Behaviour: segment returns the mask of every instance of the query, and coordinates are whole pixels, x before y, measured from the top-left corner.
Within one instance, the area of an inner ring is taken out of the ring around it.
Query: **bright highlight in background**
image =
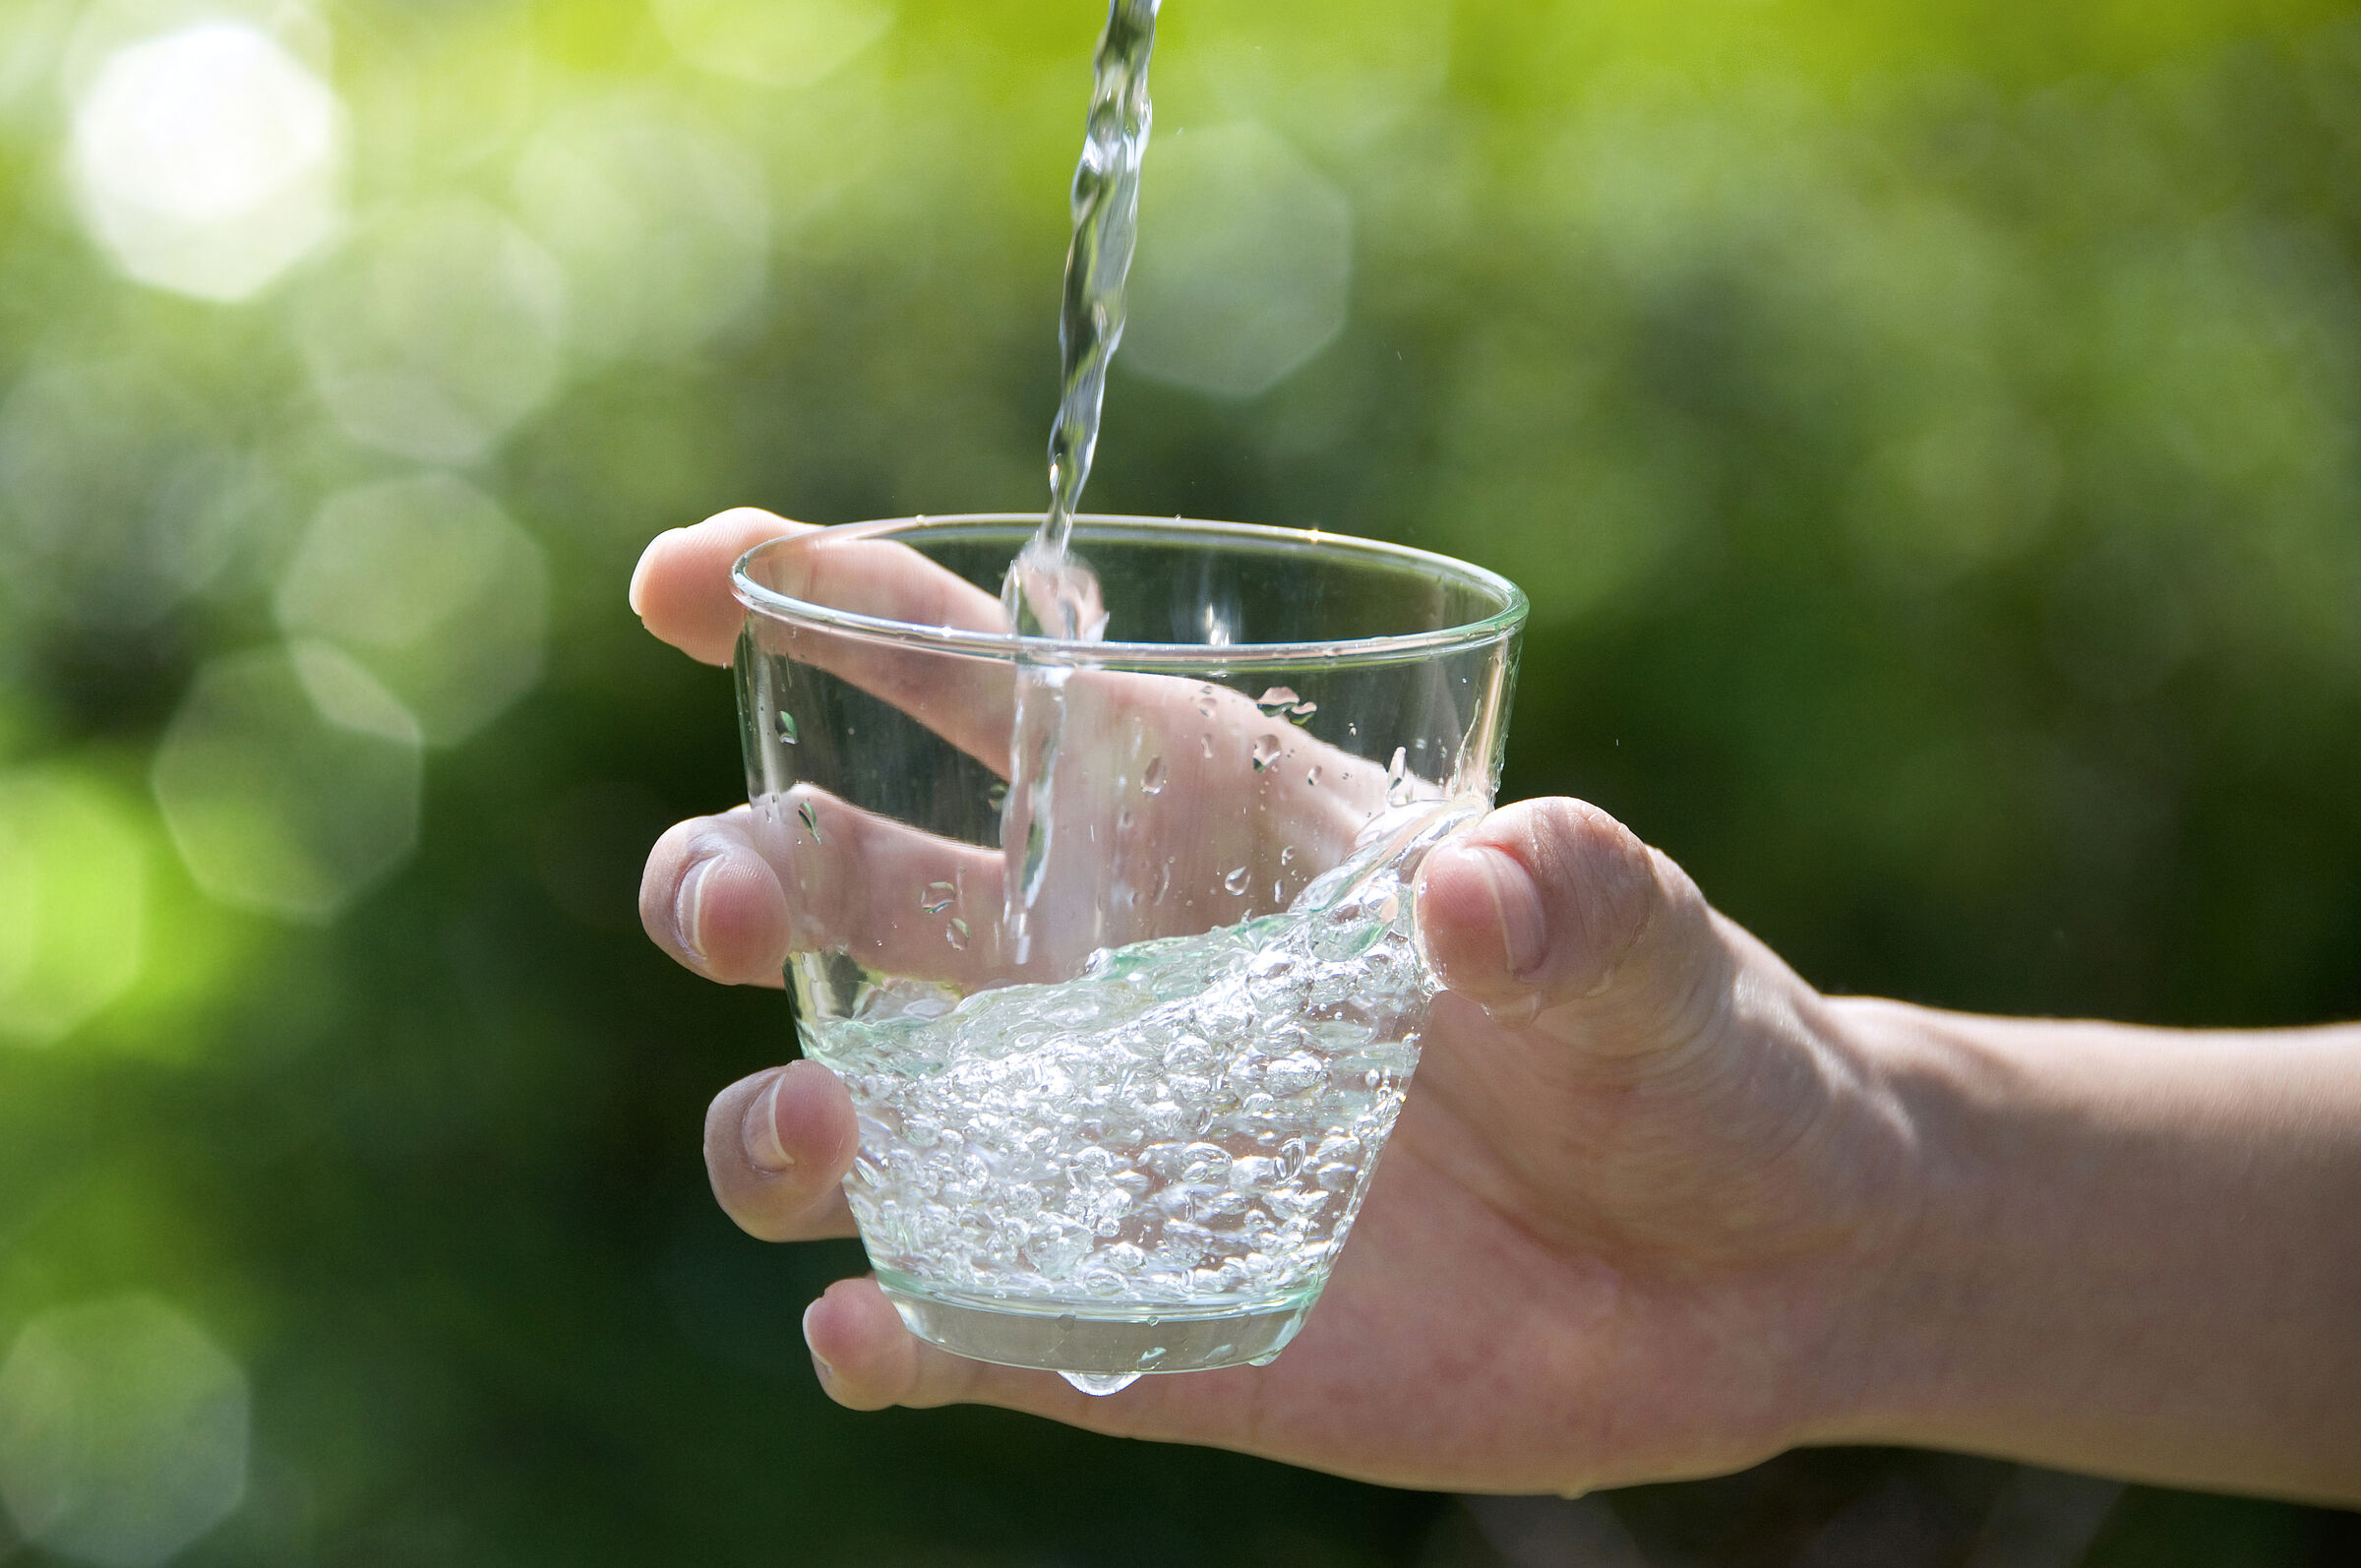
[[[148,873],[146,848],[123,807],[107,793],[61,766],[36,766],[0,775],[0,1043],[44,1046],[63,1037],[129,988],[140,974],[147,924]]]
[[[0,1369],[0,1501],[23,1536],[61,1554],[110,1568],[152,1568],[178,1552],[231,1514],[245,1495],[251,1417],[249,1385],[239,1364],[180,1311],[150,1296],[133,1294],[51,1310],[27,1324]]]
[[[1258,124],[1243,122],[1179,138],[1158,151],[1154,184],[1143,187],[1141,244],[1133,274],[1131,320],[1118,363],[1138,374],[1226,398],[1255,397],[1289,376],[1333,341],[1347,321],[1353,259],[1353,213],[1346,195],[1280,137]]]
[[[126,46],[107,59],[75,109],[70,169],[88,227],[125,271],[141,281],[206,299],[236,302],[257,292],[315,247],[335,226],[343,114],[333,92],[267,33],[245,23],[207,22]]]

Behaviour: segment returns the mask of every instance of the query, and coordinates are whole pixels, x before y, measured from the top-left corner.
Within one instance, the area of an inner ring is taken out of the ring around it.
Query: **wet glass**
[[[1067,642],[1010,634],[998,589],[1036,516],[981,515],[851,524],[764,543],[740,560],[734,584],[749,613],[735,665],[756,836],[794,912],[787,978],[801,1049],[846,1080],[861,1116],[860,1152],[845,1186],[878,1280],[914,1334],[967,1357],[1059,1371],[1094,1392],[1148,1374],[1269,1360],[1295,1336],[1328,1277],[1409,1086],[1433,988],[1414,932],[1410,881],[1424,851],[1488,809],[1496,785],[1525,597],[1496,574],[1438,556],[1371,541],[1245,524],[1083,516],[1071,547],[1098,576],[1106,640]]]

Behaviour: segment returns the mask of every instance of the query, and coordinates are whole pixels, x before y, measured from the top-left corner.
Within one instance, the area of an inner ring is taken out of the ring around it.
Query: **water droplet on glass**
[[[1245,890],[1249,877],[1248,869],[1242,866],[1233,870],[1224,877],[1224,886],[1231,894],[1241,894]]]
[[[956,890],[953,884],[941,880],[928,884],[920,896],[920,908],[927,914],[938,914],[950,907],[955,900]]]
[[[1067,1371],[1059,1374],[1071,1385],[1086,1394],[1101,1397],[1114,1394],[1137,1381],[1141,1374],[1137,1372],[1110,1374],[1099,1374]]]
[[[1250,753],[1254,768],[1258,771],[1268,768],[1279,757],[1282,749],[1279,739],[1274,735],[1266,735],[1255,738]]]
[[[1209,761],[1213,755],[1213,745],[1211,736],[1209,734],[1201,736],[1200,743],[1201,755]]]
[[[1160,755],[1149,761],[1143,773],[1141,787],[1144,792],[1152,796],[1160,793],[1165,785],[1168,771],[1164,760]]]
[[[1267,1366],[1275,1362],[1280,1353],[1275,1351],[1266,1355],[1250,1358],[1248,1364],[1257,1367]]]
[[[1389,763],[1386,776],[1387,799],[1391,806],[1409,805],[1414,797],[1414,787],[1410,778],[1405,748],[1397,747]]]
[[[1216,712],[1215,697],[1215,689],[1209,686],[1200,686],[1200,694],[1196,699],[1196,706],[1201,715],[1210,718],[1214,717]]]
[[[798,731],[792,715],[786,709],[778,709],[776,716],[776,727],[777,739],[790,746],[798,744]]]
[[[1002,810],[1008,795],[1008,784],[1004,781],[997,781],[989,788],[987,797],[988,805],[996,813]]]
[[[1287,711],[1297,722],[1302,723],[1318,710],[1316,702],[1308,700],[1302,700],[1294,705]]]
[[[1267,714],[1274,715],[1301,700],[1297,693],[1285,686],[1275,686],[1268,688],[1256,700],[1256,706]]]
[[[965,950],[969,944],[970,931],[968,924],[963,918],[953,917],[948,923],[946,930],[946,941],[955,950]]]
[[[805,828],[810,834],[816,844],[822,841],[814,807],[808,800],[798,805],[798,815]]]
[[[1308,787],[1317,787],[1321,777],[1321,768],[1315,764],[1307,772],[1305,782]]]

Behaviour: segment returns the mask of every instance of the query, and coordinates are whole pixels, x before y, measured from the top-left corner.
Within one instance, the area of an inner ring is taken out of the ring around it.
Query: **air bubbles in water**
[[[792,716],[786,709],[779,709],[776,716],[777,722],[776,729],[777,739],[788,745],[798,745],[798,729]]]
[[[1202,757],[1209,760],[1213,757],[1214,749],[1211,735],[1208,734],[1200,737],[1200,749]]]
[[[1210,718],[1215,717],[1215,689],[1209,685],[1200,687],[1196,700],[1196,706],[1201,715]]]
[[[927,885],[920,895],[920,908],[927,914],[938,914],[951,906],[956,896],[956,889],[951,882],[938,881]]]
[[[815,843],[823,842],[814,807],[808,800],[798,805],[798,815],[806,830],[811,836]]]
[[[1248,868],[1241,866],[1231,871],[1224,878],[1224,886],[1231,894],[1243,894],[1249,878]]]
[[[1141,780],[1141,787],[1144,793],[1152,796],[1161,793],[1166,783],[1168,772],[1165,761],[1160,755],[1148,761]]]
[[[1137,1372],[1109,1374],[1100,1374],[1068,1371],[1059,1374],[1071,1385],[1085,1394],[1100,1397],[1114,1394],[1137,1381],[1141,1374]]]
[[[1396,747],[1385,774],[1388,805],[1399,806],[1410,804],[1414,797],[1414,784],[1409,773],[1405,748]]]
[[[1264,770],[1273,764],[1281,754],[1282,747],[1279,738],[1274,735],[1264,735],[1256,738],[1251,747],[1250,755],[1256,771]]]
[[[963,918],[953,917],[948,923],[945,934],[948,944],[955,950],[965,950],[969,944],[970,929],[967,922]]]
[[[1305,782],[1307,786],[1315,787],[1319,785],[1321,777],[1321,768],[1315,764],[1307,772]]]

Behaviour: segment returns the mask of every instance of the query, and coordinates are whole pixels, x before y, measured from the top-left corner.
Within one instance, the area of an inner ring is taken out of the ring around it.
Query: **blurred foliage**
[[[230,0],[0,0],[0,1336],[111,1389],[145,1363],[101,1329],[217,1346],[252,1386],[244,1503],[177,1559],[194,1564],[1501,1562],[1509,1548],[1445,1506],[1228,1457],[1109,1443],[985,1411],[847,1416],[812,1388],[796,1319],[854,1248],[761,1248],[711,1210],[696,1152],[706,1096],[789,1050],[783,1004],[696,984],[644,943],[632,906],[639,856],[662,825],[739,789],[728,684],[645,639],[621,598],[647,536],[741,501],[817,520],[1040,505],[1065,197],[1099,11],[1082,0],[353,0],[319,11]],[[2361,16],[2311,0],[1370,0],[1352,8],[1173,0],[1157,61],[1160,146],[1211,131],[1160,226],[1151,151],[1143,239],[1220,276],[1142,261],[1140,370],[1117,363],[1094,507],[1300,523],[1409,540],[1507,571],[1537,602],[1511,748],[1510,793],[1580,792],[1631,821],[1817,983],[1983,1008],[2259,1025],[2361,1014]],[[1664,1562],[1962,1562],[2006,1478],[1972,1461],[1798,1454],[1740,1478],[1629,1493],[1617,1513]],[[2331,1515],[2136,1491],[2097,1530],[2090,1563],[2329,1563],[2354,1539]],[[1208,240],[1234,167],[1257,229]],[[196,1491],[120,1538],[220,1514]],[[1289,326],[1258,363],[1255,291]]]

